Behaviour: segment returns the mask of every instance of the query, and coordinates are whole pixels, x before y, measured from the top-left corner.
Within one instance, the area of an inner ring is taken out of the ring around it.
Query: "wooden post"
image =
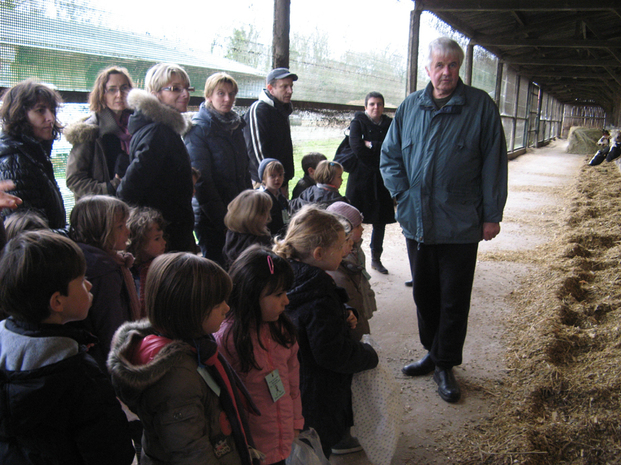
[[[497,65],[496,77],[495,94],[495,100],[496,104],[500,109],[501,96],[502,90],[503,70],[504,66],[502,61],[498,58]]]
[[[472,81],[473,59],[473,54],[474,46],[471,41],[467,46],[466,59],[466,67],[465,84],[472,85]]]
[[[272,68],[289,68],[289,63],[290,53],[289,47],[290,43],[289,39],[290,29],[290,0],[274,0],[274,15],[272,52],[273,56],[272,63]]]
[[[417,80],[419,48],[420,20],[422,11],[419,6],[419,2],[415,2],[415,8],[411,11],[410,20],[410,26],[408,48],[408,70],[406,86],[406,96],[417,90]]]

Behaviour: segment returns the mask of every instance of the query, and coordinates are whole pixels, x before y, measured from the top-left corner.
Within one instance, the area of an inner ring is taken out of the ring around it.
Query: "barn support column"
[[[411,12],[410,17],[410,26],[408,46],[408,69],[406,87],[406,96],[417,90],[417,78],[419,53],[420,33],[420,22],[422,10],[419,6],[420,2],[414,2],[414,8]]]
[[[466,58],[466,64],[465,85],[472,85],[473,58],[474,43],[470,42],[467,47]]]
[[[290,48],[289,50],[290,42],[289,38],[290,30],[290,0],[274,0],[274,15],[273,32],[272,55],[273,53],[272,64],[272,68],[281,68],[279,67],[289,68]]]
[[[497,65],[496,77],[495,94],[495,101],[497,106],[500,107],[502,89],[503,71],[504,67],[504,63],[498,58]]]

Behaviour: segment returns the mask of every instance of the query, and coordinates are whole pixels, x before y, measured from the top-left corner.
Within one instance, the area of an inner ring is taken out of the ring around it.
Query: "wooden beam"
[[[420,22],[422,10],[418,6],[418,1],[410,14],[410,26],[408,46],[408,70],[406,86],[406,96],[417,90],[417,79],[419,55],[420,29]]]
[[[449,11],[453,12],[466,11],[475,11],[479,12],[488,11],[492,12],[509,11],[589,11],[614,10],[620,8],[619,0],[599,0],[595,1],[575,0],[465,0],[419,0],[424,10],[439,11]]]
[[[610,60],[588,60],[566,59],[555,59],[520,57],[512,57],[508,55],[500,57],[507,62],[514,64],[534,66],[554,66],[577,67],[601,67],[610,66]]]
[[[279,67],[289,68],[290,50],[289,51],[290,41],[290,0],[274,0],[274,13],[273,32],[272,53],[273,51],[272,64],[272,68],[281,68]]]
[[[484,47],[490,46],[508,48],[535,47],[565,48],[580,49],[600,49],[621,48],[621,39],[607,40],[559,40],[537,39],[521,39],[514,36],[512,37],[476,36],[471,40],[477,45]]]

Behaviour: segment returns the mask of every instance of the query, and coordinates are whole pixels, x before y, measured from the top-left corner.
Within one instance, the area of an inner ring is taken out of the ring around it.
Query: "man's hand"
[[[483,223],[483,238],[486,242],[493,239],[499,234],[500,230],[500,224],[498,223]]]
[[[8,180],[6,181],[0,181],[0,208],[7,208],[14,209],[22,203],[22,199],[16,196],[10,195],[5,192],[15,188],[13,181]]]

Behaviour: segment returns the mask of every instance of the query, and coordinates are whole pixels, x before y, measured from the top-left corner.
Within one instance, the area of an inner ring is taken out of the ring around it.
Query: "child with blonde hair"
[[[139,294],[142,315],[145,314],[145,303],[144,284],[148,270],[154,258],[166,252],[166,241],[164,236],[164,232],[166,223],[160,212],[154,209],[147,207],[136,207],[131,209],[127,225],[130,231],[129,238],[129,244],[127,250],[133,255],[135,260],[134,265],[131,269]]]
[[[231,265],[243,251],[253,244],[259,244],[271,248],[271,236],[267,225],[271,219],[270,213],[273,203],[268,193],[256,190],[249,189],[243,191],[229,203],[224,220],[227,230],[225,244],[222,252],[226,269],[230,268]]]
[[[224,270],[213,261],[188,253],[170,253],[155,258],[146,278],[146,307],[148,320],[126,323],[117,331],[108,363],[113,382],[122,401],[138,414],[143,424],[142,455],[143,463],[174,464],[230,464],[251,465],[258,454],[250,445],[252,441],[242,407],[247,406],[252,409],[253,405],[241,382],[223,356],[219,353],[212,333],[217,332],[229,308],[226,302],[231,291],[231,280]]]
[[[289,301],[286,312],[296,326],[298,333],[302,403],[305,428],[312,427],[319,433],[324,453],[329,457],[334,446],[341,441],[353,423],[351,392],[352,374],[372,368],[378,365],[378,357],[372,346],[353,340],[349,328],[356,325],[356,320],[351,311],[346,307],[347,295],[326,272],[337,270],[341,261],[346,240],[344,227],[335,215],[311,205],[302,208],[291,220],[286,236],[275,243],[274,252],[288,260],[294,271],[295,281],[287,294]],[[347,448],[360,450],[360,445],[351,437]]]
[[[317,183],[303,191],[298,198],[291,201],[289,205],[289,209],[292,213],[298,210],[303,206],[309,204],[316,204],[323,208],[325,208],[335,202],[340,201],[349,203],[347,199],[338,192],[343,182],[342,176],[344,171],[343,167],[337,162],[325,160],[319,163],[314,173],[314,178]]]
[[[130,269],[134,261],[133,255],[125,252],[129,236],[129,231],[126,224],[129,216],[129,207],[122,201],[114,197],[97,195],[82,197],[75,205],[70,216],[70,236],[78,245],[83,252],[87,262],[86,277],[92,284],[93,304],[88,316],[80,325],[99,338],[99,343],[89,350],[104,372],[106,372],[106,362],[114,332],[123,322],[142,318],[140,304]]]
[[[270,213],[271,219],[267,226],[270,232],[273,237],[283,234],[289,221],[289,202],[282,193],[281,188],[283,184],[285,172],[284,167],[280,161],[272,158],[266,158],[261,161],[258,170],[258,174],[262,182],[260,190],[267,193],[270,197],[272,201],[272,207]]]
[[[290,455],[292,442],[304,425],[299,387],[299,374],[298,349],[295,327],[284,313],[288,300],[286,292],[293,283],[294,278],[292,269],[288,262],[268,249],[255,245],[242,253],[229,270],[234,287],[229,301],[231,309],[219,332],[215,336],[223,354],[240,376],[261,412],[261,416],[250,416],[249,423],[256,447],[266,455],[265,465],[284,465],[286,458]]]

